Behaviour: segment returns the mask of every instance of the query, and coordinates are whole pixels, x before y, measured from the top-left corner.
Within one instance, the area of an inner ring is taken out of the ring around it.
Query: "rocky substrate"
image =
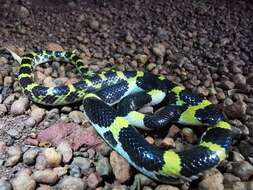
[[[112,67],[121,70],[144,70],[157,74],[164,74],[171,80],[182,84],[193,92],[204,96],[223,110],[234,127],[235,136],[232,148],[227,159],[216,168],[205,172],[203,176],[193,182],[179,185],[166,185],[152,180],[139,173],[115,152],[108,147],[89,124],[82,113],[80,105],[69,105],[49,108],[34,104],[23,94],[17,80],[18,64],[7,51],[1,49],[0,56],[0,190],[66,189],[68,190],[101,189],[189,190],[193,189],[206,190],[253,190],[253,70],[253,41],[252,24],[253,5],[246,1],[194,1],[181,1],[173,2],[160,0],[155,3],[150,1],[59,1],[15,1],[0,1],[0,47],[7,47],[21,56],[27,51],[34,49],[75,50],[93,71],[108,70]],[[194,128],[172,124],[165,132],[142,133],[148,142],[164,149],[173,148],[178,150],[198,142],[199,132]],[[46,86],[55,86],[80,81],[80,75],[75,72],[74,65],[54,63],[37,66],[33,75],[37,82]],[[146,107],[139,110],[144,113],[152,113],[156,111],[151,107]]]

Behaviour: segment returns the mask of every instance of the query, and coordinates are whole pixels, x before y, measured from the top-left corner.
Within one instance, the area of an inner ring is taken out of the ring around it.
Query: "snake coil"
[[[23,56],[20,67],[18,78],[24,92],[33,102],[51,106],[68,104],[79,101],[83,101],[84,113],[96,130],[108,144],[137,169],[146,175],[156,180],[168,183],[179,183],[197,178],[200,173],[217,165],[224,159],[232,143],[231,126],[225,119],[224,115],[212,104],[207,100],[199,96],[194,95],[186,90],[183,86],[178,85],[168,80],[163,75],[154,75],[140,71],[113,71],[101,72],[97,74],[89,73],[87,68],[83,64],[82,60],[74,53],[61,51],[40,51],[38,52],[31,52]],[[168,150],[161,150],[146,141],[133,126],[144,129],[152,130],[166,127],[171,123],[177,123],[189,125],[207,126],[207,129],[202,136],[198,145],[194,146],[190,149],[180,151]],[[54,87],[46,87],[34,82],[32,75],[33,67],[42,63],[55,60],[60,61],[69,62],[77,66],[84,79],[76,83]],[[167,104],[158,114],[148,115],[136,111],[144,105],[156,105],[162,102]],[[117,103],[117,106],[111,107]]]

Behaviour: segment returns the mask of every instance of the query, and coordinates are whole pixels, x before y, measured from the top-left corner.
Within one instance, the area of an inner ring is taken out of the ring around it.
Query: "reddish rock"
[[[48,142],[53,145],[56,146],[62,142],[63,141],[68,142],[71,147],[74,150],[76,150],[83,145],[92,146],[93,146],[97,145],[101,143],[100,139],[95,131],[92,127],[84,128],[74,123],[57,123],[44,130],[40,131],[38,135],[38,140],[41,142]]]

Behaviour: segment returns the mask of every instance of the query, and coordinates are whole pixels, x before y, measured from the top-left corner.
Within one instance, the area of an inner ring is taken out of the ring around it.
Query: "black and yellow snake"
[[[231,131],[231,126],[225,119],[224,115],[212,104],[207,100],[199,96],[194,95],[186,90],[183,86],[178,85],[168,80],[163,75],[155,75],[139,71],[109,71],[96,74],[92,73],[89,74],[88,69],[84,67],[82,60],[75,53],[60,51],[41,51],[25,54],[22,59],[18,78],[25,94],[29,96],[31,100],[37,103],[51,106],[68,104],[79,101],[83,101],[84,113],[96,130],[108,144],[137,169],[146,175],[154,179],[168,183],[175,183],[194,180],[201,172],[216,166],[225,158],[227,152],[230,148],[232,140]],[[164,128],[171,123],[177,123],[189,125],[208,126],[206,131],[202,136],[199,144],[190,149],[183,150],[178,152],[173,150],[161,150],[147,142],[138,132],[133,126],[145,129],[159,129]],[[70,62],[76,66],[85,79],[76,83],[62,86],[52,87],[46,87],[34,82],[32,75],[33,67],[42,63],[55,60],[58,61]],[[139,113],[141,112],[135,111],[145,105],[156,105],[162,102],[167,104],[161,111],[156,114],[150,115]]]

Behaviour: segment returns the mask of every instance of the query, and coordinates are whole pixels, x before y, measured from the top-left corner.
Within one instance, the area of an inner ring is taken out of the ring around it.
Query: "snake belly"
[[[84,65],[81,59],[74,53],[62,51],[46,51],[31,52],[23,56],[20,67],[18,78],[24,92],[33,102],[52,106],[69,104],[83,100],[84,113],[95,129],[108,144],[138,170],[144,174],[156,180],[167,183],[181,183],[185,181],[190,181],[197,178],[202,172],[216,166],[224,159],[232,144],[232,135],[231,130],[232,126],[227,122],[223,113],[207,100],[188,91],[184,87],[167,80],[164,76],[147,73],[140,71],[111,71],[96,73],[90,72]],[[176,123],[188,125],[195,125],[201,127],[206,126],[206,130],[203,134],[198,144],[189,149],[180,151],[168,150],[162,150],[148,143],[135,127],[149,130],[162,129],[169,126],[172,123]],[[60,61],[69,62],[75,65],[84,79],[76,83],[54,87],[47,87],[34,82],[32,75],[33,67],[42,63],[53,61]],[[135,111],[146,105],[156,105],[161,103],[167,104],[162,110],[155,114],[145,114]]]

